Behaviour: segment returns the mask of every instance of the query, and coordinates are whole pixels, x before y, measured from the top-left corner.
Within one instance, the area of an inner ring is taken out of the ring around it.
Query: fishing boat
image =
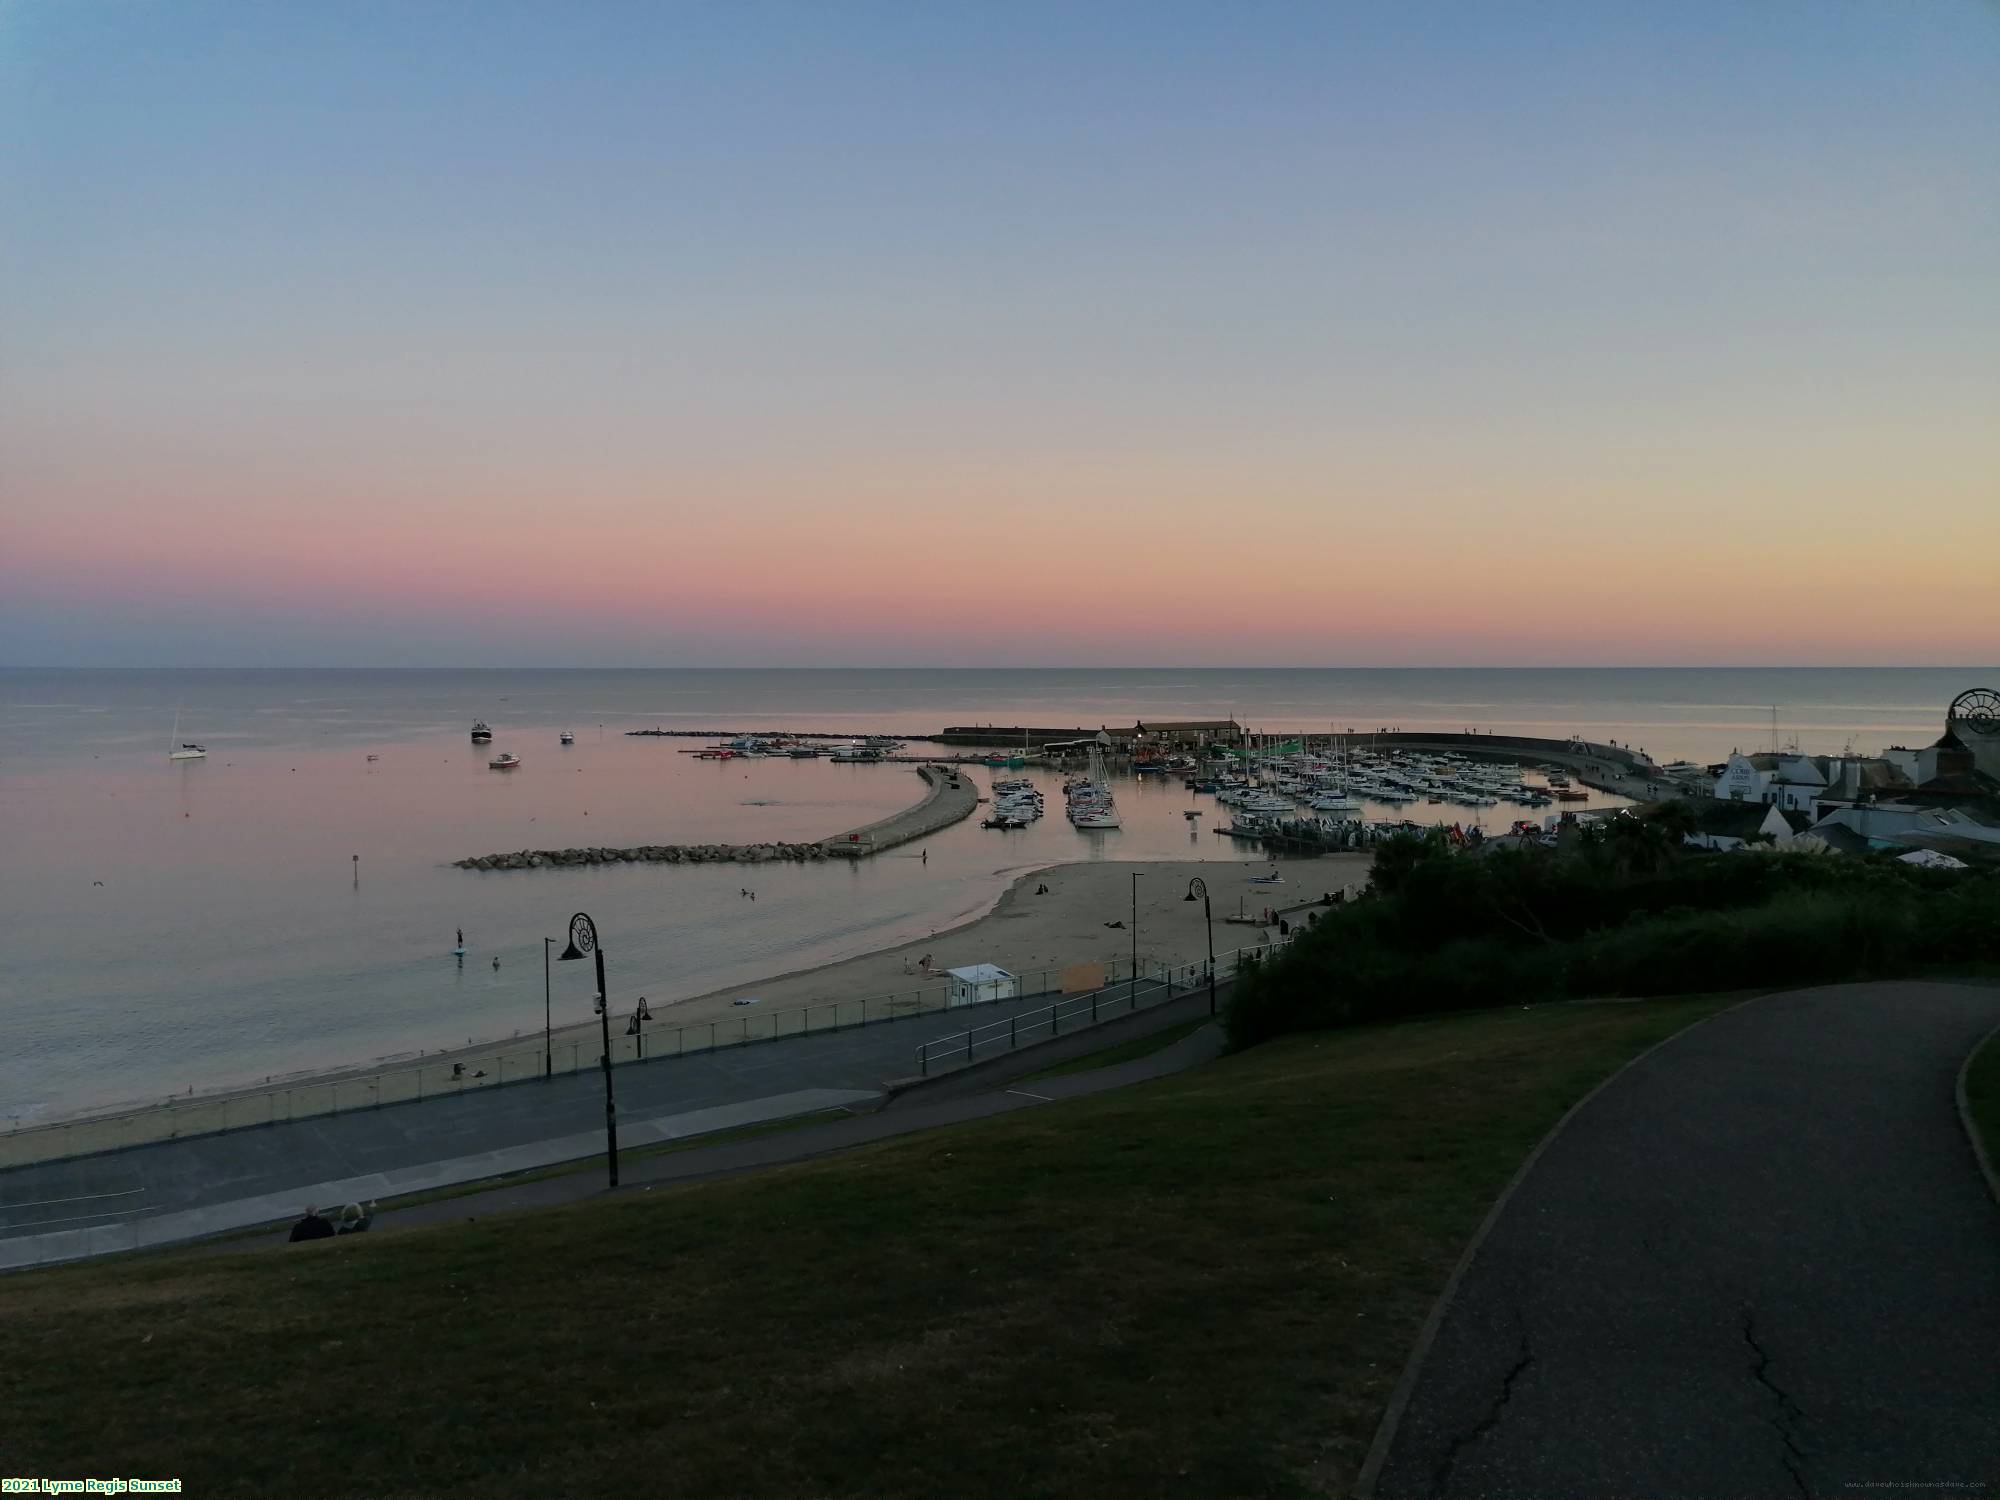
[[[522,763],[518,757],[510,753],[503,753],[489,761],[489,768],[499,770],[510,770],[518,767]]]
[[[470,738],[473,743],[486,743],[492,741],[493,733],[488,725],[483,721],[475,721],[470,732]]]
[[[191,742],[180,742],[177,737],[181,713],[177,710],[174,726],[170,739],[169,761],[187,761],[206,758],[207,752],[204,746]]]
[[[575,737],[573,733],[568,731],[562,731],[559,736],[559,743],[564,746],[572,746],[575,742]]]

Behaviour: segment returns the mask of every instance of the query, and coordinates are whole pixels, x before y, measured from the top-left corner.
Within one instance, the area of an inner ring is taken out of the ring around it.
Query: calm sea
[[[685,741],[626,737],[640,727],[924,732],[955,722],[1089,727],[1152,718],[1231,717],[1265,731],[1396,726],[1619,738],[1666,757],[1714,758],[1773,738],[1816,752],[1933,739],[1957,690],[2000,680],[1996,671],[1852,670],[0,671],[0,1120],[45,1118],[67,1110],[533,1031],[542,1018],[541,942],[583,907],[600,923],[615,992],[664,998],[697,994],[914,938],[986,906],[1021,868],[1054,861],[1214,855],[1180,817],[1188,793],[1151,782],[1121,789],[1122,831],[1081,835],[1056,814],[1025,833],[987,833],[971,820],[912,848],[851,866],[641,867],[483,875],[448,868],[460,856],[533,846],[823,837],[908,804],[921,790],[908,769],[789,761],[695,762]],[[486,718],[523,768],[494,774],[466,737],[472,719]],[[588,984],[558,971],[557,1021],[588,1019]],[[207,744],[208,760],[174,765],[165,758],[178,713],[181,735]],[[473,955],[463,969],[446,956],[461,926]]]

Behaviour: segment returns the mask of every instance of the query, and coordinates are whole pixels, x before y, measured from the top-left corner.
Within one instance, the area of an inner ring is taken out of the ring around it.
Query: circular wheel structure
[[[597,939],[593,923],[586,915],[578,914],[572,921],[570,928],[570,940],[577,953],[586,956],[595,950]]]
[[[2000,734],[2000,691],[1986,688],[1977,688],[1961,693],[1952,702],[1948,711],[1948,720],[1982,734]]]

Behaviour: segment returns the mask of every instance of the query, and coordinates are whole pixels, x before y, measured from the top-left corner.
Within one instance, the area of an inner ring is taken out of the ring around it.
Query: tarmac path
[[[1405,1378],[1406,1406],[1392,1406],[1360,1490],[1379,1497],[1694,1497],[1855,1495],[1874,1487],[1989,1493],[2000,1487],[2000,1213],[1958,1120],[1953,1087],[1959,1066],[2000,1017],[2000,987],[1902,981],[1847,985],[1770,996],[1715,1016],[1644,1056],[1583,1104],[1547,1143],[1495,1212]]]

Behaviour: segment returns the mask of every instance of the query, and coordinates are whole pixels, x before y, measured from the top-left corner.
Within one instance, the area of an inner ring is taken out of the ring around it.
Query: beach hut
[[[980,964],[947,970],[947,1003],[949,1007],[965,1006],[1012,998],[1018,994],[1018,982],[1013,974],[992,964]]]

